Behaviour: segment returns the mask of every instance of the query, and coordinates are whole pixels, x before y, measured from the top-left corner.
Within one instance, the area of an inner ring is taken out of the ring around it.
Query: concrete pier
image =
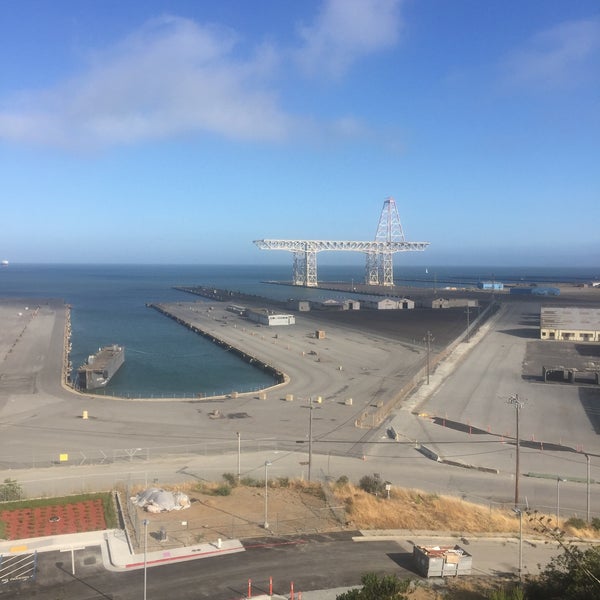
[[[149,307],[172,319],[213,343],[229,351],[245,362],[263,370],[266,373],[273,377],[275,384],[287,383],[289,379],[285,374],[272,365],[265,363],[259,359],[249,354],[242,349],[232,345],[232,344],[208,331],[203,330],[202,328],[170,311],[166,305],[156,304],[148,304]]]
[[[315,332],[324,330],[323,321],[304,314],[291,326],[269,327],[255,324],[234,313],[226,310],[226,305],[220,302],[189,302],[153,306],[164,314],[205,337],[235,352],[248,362],[254,362],[258,367],[272,372],[280,384],[266,390],[265,400],[289,398],[306,405],[311,399],[319,396],[323,399],[321,410],[328,406],[351,412],[353,423],[366,412],[373,412],[386,403],[411,380],[424,363],[424,348],[411,346],[371,332],[368,337],[362,332],[337,324],[325,328],[325,338],[319,339]]]

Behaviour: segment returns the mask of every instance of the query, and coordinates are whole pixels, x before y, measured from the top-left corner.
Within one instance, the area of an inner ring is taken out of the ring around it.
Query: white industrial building
[[[436,309],[442,308],[469,307],[478,307],[479,303],[477,299],[459,298],[436,298],[423,304],[428,307]]]
[[[344,302],[338,299],[330,298],[325,299],[311,299],[310,302],[311,309],[319,310],[334,311],[340,311],[345,310]]]
[[[306,312],[310,311],[310,300],[305,300],[289,299],[286,303],[286,307],[290,310],[295,310],[301,312]]]
[[[415,305],[413,300],[406,298],[398,298],[375,296],[368,296],[361,299],[363,307],[378,310],[414,309]]]
[[[540,317],[540,337],[544,340],[555,340],[589,342],[600,342],[600,309],[596,308],[570,307],[542,307]]]
[[[311,308],[317,310],[332,310],[336,311],[347,310],[359,310],[361,306],[360,301],[353,299],[328,298],[326,299],[315,299],[310,301]]]
[[[295,315],[277,313],[264,309],[247,309],[246,316],[250,321],[256,322],[264,325],[271,326],[291,325],[295,324]]]

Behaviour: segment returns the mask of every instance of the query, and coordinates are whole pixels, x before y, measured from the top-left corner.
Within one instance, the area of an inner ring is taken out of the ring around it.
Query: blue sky
[[[598,266],[600,259],[600,6],[596,0],[283,0],[163,1],[1,0],[0,5],[0,146],[1,216],[0,257],[16,262],[289,263],[289,253],[260,251],[251,242],[259,238],[373,240],[385,197],[395,197],[406,239],[432,243],[424,253],[404,254],[396,264]],[[323,252],[318,261],[332,264],[364,261],[362,256]]]

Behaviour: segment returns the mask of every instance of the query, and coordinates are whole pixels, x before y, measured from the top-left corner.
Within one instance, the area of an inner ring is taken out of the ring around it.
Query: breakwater
[[[161,304],[149,303],[147,306],[154,309],[195,333],[201,336],[220,347],[232,353],[245,362],[261,370],[273,378],[275,384],[281,384],[286,383],[290,380],[285,374],[273,366],[266,363],[224,340],[184,319],[176,315],[171,312]]]
[[[229,290],[206,286],[175,286],[174,289],[184,292],[203,297],[212,301],[223,302],[242,301],[251,305],[272,306],[281,308],[285,307],[285,302],[257,295],[245,293],[240,291]]]

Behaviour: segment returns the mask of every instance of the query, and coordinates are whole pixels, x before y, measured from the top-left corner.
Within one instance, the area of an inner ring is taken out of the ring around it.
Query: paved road
[[[395,573],[401,578],[407,577],[428,583],[415,572],[412,557],[413,545],[460,545],[473,556],[473,575],[514,576],[518,569],[519,541],[513,538],[487,538],[419,537],[400,532],[378,537],[362,537],[357,531],[294,538],[246,540],[244,553],[171,564],[147,569],[147,598],[172,598],[175,590],[178,600],[236,600],[245,597],[251,579],[253,597],[269,592],[269,577],[273,578],[274,594],[289,594],[291,581],[296,592],[302,592],[306,600],[335,599],[335,593],[328,590],[358,585],[364,572]],[[75,551],[72,562],[70,552],[51,552],[38,554],[38,572],[36,581],[0,587],[0,597],[25,598],[35,597],[40,600],[54,600],[58,597],[68,600],[94,599],[129,600],[140,598],[143,588],[143,568],[127,572],[106,571],[98,546]],[[524,574],[535,574],[539,563],[546,564],[558,551],[555,545],[527,539],[522,542]]]

